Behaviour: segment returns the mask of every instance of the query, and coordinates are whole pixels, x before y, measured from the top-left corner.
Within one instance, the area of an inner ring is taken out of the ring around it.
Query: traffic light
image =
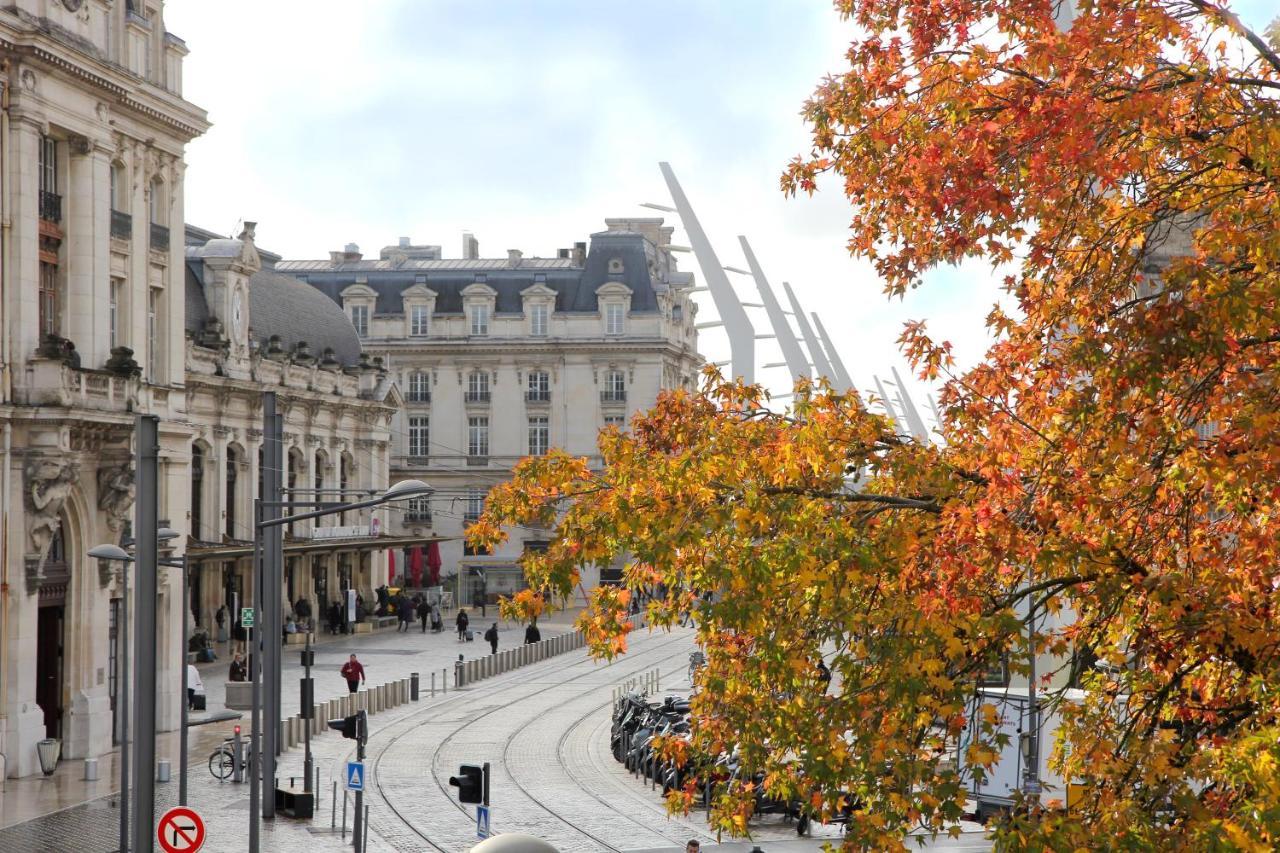
[[[327,720],[327,727],[341,733],[344,738],[351,739],[363,740],[366,729],[363,723],[363,717],[365,712],[361,711],[356,714],[339,719]]]
[[[484,772],[481,767],[472,765],[461,765],[459,772],[459,776],[451,777],[449,781],[450,785],[455,786],[459,789],[459,802],[464,803],[472,803],[479,804],[484,802]]]

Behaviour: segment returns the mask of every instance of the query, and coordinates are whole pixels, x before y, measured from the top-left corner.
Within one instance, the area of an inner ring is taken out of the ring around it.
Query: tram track
[[[444,746],[463,730],[486,718],[548,692],[599,674],[593,669],[529,692],[524,692],[486,710],[477,716],[469,717],[438,738],[430,757],[429,774],[444,799],[453,805],[470,821],[470,815],[466,806],[457,802],[442,780],[440,769],[440,757]],[[386,788],[379,770],[385,757],[404,738],[433,720],[421,720],[385,740],[372,757],[372,775],[373,789],[382,805],[392,813],[400,824],[433,850],[448,853],[450,848],[442,847],[417,826],[413,817],[397,806]],[[570,820],[536,799],[520,783],[514,782],[525,797],[555,820],[608,850],[619,851],[617,847],[578,827]],[[619,680],[624,680],[655,666],[659,666],[677,658],[687,658],[688,648],[682,648],[680,652],[664,656],[655,661],[648,657],[636,667],[619,675]],[[452,698],[435,703],[415,713],[414,717],[441,709],[462,707],[466,700],[479,698],[476,694],[458,693]],[[673,645],[687,646],[687,638],[675,637],[650,650],[656,652]],[[502,745],[501,755],[505,757],[515,736],[526,728],[527,723],[506,737]],[[561,756],[558,748],[557,759]]]

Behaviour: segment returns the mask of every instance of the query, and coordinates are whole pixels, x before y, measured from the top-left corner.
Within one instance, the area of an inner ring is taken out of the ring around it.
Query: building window
[[[159,331],[158,309],[159,291],[153,288],[148,292],[148,312],[147,316],[148,328],[148,380],[153,383],[159,382],[161,346]]]
[[[366,305],[353,305],[351,308],[351,320],[356,332],[359,337],[364,338],[368,336],[369,326],[369,307]]]
[[[60,305],[58,279],[58,267],[52,264],[41,262],[40,267],[39,292],[39,314],[40,332],[45,335],[57,335],[60,331]]]
[[[41,136],[38,156],[39,176],[39,190],[43,193],[58,194],[58,170],[57,166],[58,152],[58,142],[52,138],[47,136]]]
[[[549,419],[545,416],[536,416],[528,418],[528,455],[533,456],[541,456],[547,454],[549,447]]]
[[[526,402],[549,402],[551,394],[550,387],[550,374],[546,371],[535,370],[528,373],[526,393]]]
[[[412,457],[428,457],[429,429],[429,417],[411,417],[408,421],[409,425],[408,438],[408,455]]]
[[[120,324],[120,303],[123,286],[123,279],[113,277],[110,282],[109,289],[109,333],[110,349],[114,349],[121,345]]]
[[[410,523],[431,523],[432,517],[429,498],[425,497],[417,497],[410,499],[407,503],[404,521]]]
[[[345,453],[340,456],[339,465],[339,499],[343,501],[348,500],[347,491],[349,486],[350,464],[350,458]],[[347,512],[339,513],[339,526],[346,526]]]
[[[602,402],[614,403],[626,401],[625,375],[623,371],[614,369],[608,371],[605,375],[604,389],[601,393]]]
[[[473,416],[468,418],[468,456],[472,458],[486,459],[489,453],[489,418],[485,416]]]
[[[193,445],[190,476],[191,481],[190,514],[190,537],[198,542],[202,537],[204,453],[200,445]]]
[[[410,374],[408,386],[408,398],[409,402],[421,403],[430,401],[430,377],[428,373],[420,371]]]
[[[672,321],[677,324],[683,323],[683,305],[677,304],[672,307]]]
[[[240,462],[239,455],[234,448],[228,447],[226,451],[226,465],[225,476],[226,486],[225,535],[232,539],[236,539],[236,518],[238,470]]]
[[[165,207],[164,184],[159,178],[154,178],[151,183],[150,188],[149,209],[150,223],[158,225],[165,225],[167,220]]]
[[[128,212],[130,208],[128,196],[128,187],[125,177],[124,166],[118,162],[113,162],[110,167],[110,199],[111,209],[115,211]]]
[[[624,333],[625,315],[625,306],[619,303],[607,303],[605,306],[605,332],[609,335],[620,335]]]
[[[530,306],[530,313],[531,335],[536,336],[546,336],[548,333],[549,315],[549,306],[544,303],[536,303]]]
[[[470,327],[470,334],[476,336],[489,334],[489,306],[485,304],[474,304],[469,307]]]
[[[625,429],[625,416],[619,415],[608,415],[604,417],[604,423],[606,427],[615,427],[620,430]]]
[[[464,522],[470,524],[478,521],[483,512],[485,495],[484,491],[476,488],[471,488],[468,492],[466,507],[464,514]]]
[[[465,401],[469,403],[486,403],[490,401],[489,373],[485,371],[472,371],[468,377],[468,386],[465,396]]]
[[[413,336],[427,336],[429,333],[429,319],[430,313],[428,307],[423,305],[415,305],[410,308],[410,334]]]

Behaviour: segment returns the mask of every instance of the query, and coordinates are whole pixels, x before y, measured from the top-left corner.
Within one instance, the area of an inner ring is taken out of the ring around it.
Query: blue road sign
[[[356,761],[348,761],[346,772],[346,789],[352,791],[364,791],[365,769],[362,762]]]
[[[478,838],[483,840],[490,837],[490,811],[488,806],[484,805],[477,805],[477,828],[476,833]]]

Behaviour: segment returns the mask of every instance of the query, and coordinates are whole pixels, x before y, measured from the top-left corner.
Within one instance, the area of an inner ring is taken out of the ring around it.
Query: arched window
[[[346,493],[349,485],[349,481],[351,470],[351,460],[349,454],[343,453],[340,457],[340,467],[339,488],[341,493],[338,499],[343,502],[350,500]],[[345,526],[347,518],[347,513],[340,513],[340,525]]]
[[[190,475],[191,487],[190,516],[190,537],[197,541],[202,540],[203,494],[203,483],[205,456],[203,449],[199,444],[193,444]]]
[[[225,531],[226,536],[235,539],[237,495],[238,469],[241,462],[240,455],[235,448],[228,447],[226,453],[226,469],[225,473],[226,485],[226,507],[225,516],[226,520]]]

